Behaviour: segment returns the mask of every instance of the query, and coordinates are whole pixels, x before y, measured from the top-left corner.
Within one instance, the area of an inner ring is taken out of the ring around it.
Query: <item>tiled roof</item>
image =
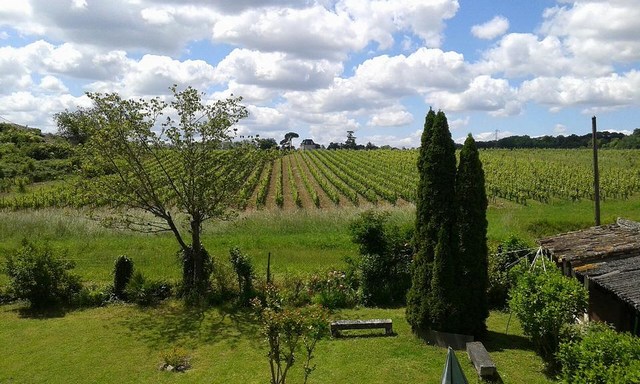
[[[571,232],[539,240],[541,246],[551,251],[555,259],[559,261],[569,261],[575,267],[589,263],[593,263],[603,259],[612,259],[623,258],[640,255],[640,230],[636,223],[622,220],[615,224],[593,227],[583,230]]]
[[[541,246],[552,252],[553,258],[559,261],[568,261],[576,274],[588,277],[590,281],[613,293],[640,311],[640,224],[619,218],[616,224],[593,227],[583,230],[571,232],[539,240]]]
[[[635,256],[622,259],[613,260],[609,261],[605,260],[597,263],[583,265],[573,269],[577,274],[589,277],[590,281],[615,294],[623,300],[640,311],[640,256]]]

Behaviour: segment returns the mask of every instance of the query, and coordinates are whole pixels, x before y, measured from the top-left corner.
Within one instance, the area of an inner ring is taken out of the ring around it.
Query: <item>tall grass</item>
[[[206,224],[202,239],[204,245],[216,259],[227,261],[229,249],[236,246],[252,258],[258,273],[266,272],[267,255],[271,252],[272,270],[275,274],[304,273],[331,268],[342,268],[344,257],[357,255],[357,248],[351,241],[348,225],[362,211],[373,206],[362,207],[297,210],[265,210],[246,212],[229,221],[211,221]],[[170,233],[154,235],[104,228],[96,221],[88,218],[88,212],[63,209],[47,209],[35,211],[0,211],[0,263],[9,250],[17,248],[23,238],[45,241],[54,247],[67,250],[67,257],[77,262],[76,270],[84,280],[110,283],[113,263],[118,256],[124,254],[133,259],[136,267],[150,277],[177,280],[180,276],[180,266],[176,255],[178,244]],[[496,243],[513,234],[531,242],[540,237],[591,226],[593,222],[592,202],[554,202],[550,204],[532,203],[525,206],[502,200],[491,202],[488,212],[489,229],[488,238],[491,243]],[[624,201],[605,201],[602,205],[602,223],[611,223],[619,216],[640,221],[640,195]],[[400,225],[410,226],[414,223],[415,206],[408,204],[403,206],[380,206],[375,209],[389,210],[393,221]],[[7,278],[0,273],[0,284]]]

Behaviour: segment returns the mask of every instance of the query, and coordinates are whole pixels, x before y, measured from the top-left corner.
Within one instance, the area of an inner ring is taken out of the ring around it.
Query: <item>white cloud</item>
[[[479,73],[502,73],[509,77],[547,76],[562,73],[573,70],[572,66],[573,62],[566,56],[562,46],[562,42],[555,36],[547,36],[541,40],[534,34],[512,33],[505,36],[501,39],[497,46],[485,52],[482,61],[475,65],[475,70]],[[582,67],[577,67],[575,71],[580,71]]]
[[[488,22],[479,25],[475,25],[471,28],[471,32],[476,38],[491,40],[506,33],[509,28],[509,20],[502,16],[496,16]]]
[[[68,92],[68,89],[61,80],[51,75],[47,75],[41,79],[39,86],[42,90],[50,92],[56,92],[60,93],[64,92]]]
[[[331,57],[338,58],[344,57],[348,51],[363,49],[367,43],[366,37],[354,27],[353,21],[345,14],[337,14],[317,5],[309,8],[297,9],[259,8],[246,11],[238,15],[233,15],[220,19],[213,27],[212,37],[216,41],[240,45],[250,49],[271,52],[277,51],[291,53],[302,57],[317,58]]]
[[[565,125],[561,124],[556,124],[553,130],[555,135],[563,135],[567,132],[567,128]]]
[[[433,92],[427,96],[427,101],[438,108],[447,111],[485,111],[495,116],[506,116],[520,114],[522,105],[517,96],[517,91],[509,86],[508,80],[491,78],[490,76],[483,75],[474,78],[463,92],[455,93],[448,91],[443,91]]]
[[[367,124],[368,126],[386,127],[403,126],[412,123],[414,119],[412,114],[407,111],[400,105],[390,107],[386,108],[376,113],[374,113]]]
[[[603,64],[618,62],[628,63],[640,60],[640,25],[637,21],[640,17],[640,8],[635,0],[592,1],[574,2],[568,6],[556,7],[547,10],[544,15],[545,20],[541,28],[541,32],[563,38],[568,50],[575,56],[584,60],[588,60]]]
[[[469,125],[471,118],[468,116],[464,117],[466,118],[460,119],[449,120],[448,123],[450,130],[454,131],[461,130]]]
[[[603,77],[589,79],[567,76],[557,78],[543,77],[524,82],[520,89],[520,97],[553,107],[582,106],[589,108],[596,105],[606,109],[640,104],[640,72],[634,70],[623,75],[613,74]]]
[[[342,67],[341,63],[324,60],[313,60],[293,58],[284,53],[276,52],[262,53],[262,52],[243,49],[235,49],[217,65],[215,78],[220,82],[225,82],[232,79],[241,84],[252,84],[260,87],[290,90],[310,90],[328,86],[332,83],[334,77],[342,72]]]

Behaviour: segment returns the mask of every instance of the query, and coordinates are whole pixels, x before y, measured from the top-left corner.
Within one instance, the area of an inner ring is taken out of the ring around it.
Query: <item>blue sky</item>
[[[577,2],[565,0],[343,0],[104,0],[0,0],[0,119],[52,131],[56,129],[52,117],[56,112],[90,105],[85,92],[117,92],[126,97],[167,97],[169,85],[192,86],[204,92],[213,100],[233,94],[243,96],[251,116],[240,123],[239,134],[281,139],[290,130],[323,144],[345,141],[347,129],[356,131],[357,143],[417,147],[425,114],[430,106],[447,113],[453,138],[460,141],[470,132],[480,141],[517,134],[530,136],[589,133],[592,114],[598,117],[599,129],[629,132],[640,126],[640,8],[635,0],[588,0]]]

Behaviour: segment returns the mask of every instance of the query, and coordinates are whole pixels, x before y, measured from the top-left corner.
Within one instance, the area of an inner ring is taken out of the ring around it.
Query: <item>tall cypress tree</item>
[[[465,314],[460,325],[460,332],[477,336],[482,336],[486,331],[485,321],[489,314],[486,292],[488,284],[488,271],[487,225],[486,213],[488,202],[486,194],[484,173],[477,148],[473,137],[469,134],[460,153],[460,160],[457,173],[456,193],[458,210],[457,215],[457,231],[459,235],[460,283],[461,302],[464,306]]]
[[[412,275],[412,284],[407,297],[407,319],[414,331],[419,333],[432,327],[434,318],[431,313],[434,297],[431,293],[436,246],[444,247],[441,252],[456,254],[456,248],[451,239],[455,239],[455,184],[456,166],[455,147],[450,134],[446,117],[443,112],[434,113],[431,109],[426,118],[423,134],[418,165],[420,175],[416,203],[416,250]],[[446,236],[439,236],[443,226]],[[447,287],[444,289],[453,289],[456,287]]]
[[[425,242],[427,224],[429,220],[431,209],[426,178],[424,171],[427,167],[427,154],[436,113],[430,108],[426,116],[424,127],[421,138],[421,145],[417,165],[419,173],[419,180],[416,195],[416,219],[414,239],[414,257],[412,267],[412,283],[407,295],[406,318],[414,330],[429,328],[430,323],[424,321],[429,319],[426,298],[430,290],[432,259],[428,260]]]

